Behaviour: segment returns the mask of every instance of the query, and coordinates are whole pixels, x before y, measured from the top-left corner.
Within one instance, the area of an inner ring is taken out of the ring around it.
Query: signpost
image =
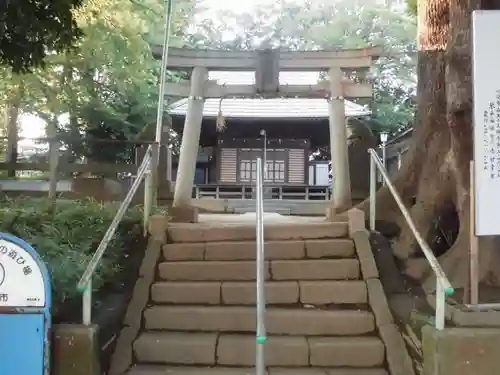
[[[493,41],[498,39],[500,32],[500,11],[473,11],[473,59],[474,133],[474,157],[475,171],[474,176],[475,194],[475,224],[477,236],[500,235],[500,220],[498,219],[500,211],[500,77],[498,73],[498,65],[500,61],[500,49],[495,48]]]
[[[498,217],[500,210],[500,78],[498,74],[498,64],[500,60],[500,50],[494,46],[500,34],[500,11],[492,10],[478,10],[473,12],[472,19],[472,31],[473,105],[474,153],[471,165],[470,215],[471,220],[470,229],[470,302],[474,307],[479,308],[479,241],[478,236],[500,235],[500,221]]]
[[[49,333],[51,322],[51,283],[46,267],[34,249],[23,240],[8,234],[0,233],[0,375],[49,375]]]

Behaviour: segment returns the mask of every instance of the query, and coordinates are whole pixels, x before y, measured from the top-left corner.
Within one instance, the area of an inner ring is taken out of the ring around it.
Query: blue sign
[[[1,355],[0,364],[0,375],[49,375],[50,366],[49,335],[51,324],[51,282],[46,267],[35,250],[23,240],[8,234],[0,233],[0,351]]]

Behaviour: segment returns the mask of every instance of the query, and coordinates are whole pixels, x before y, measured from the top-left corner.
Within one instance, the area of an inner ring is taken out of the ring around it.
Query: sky
[[[277,0],[243,0],[245,1],[238,0],[200,0],[200,4],[202,7],[211,9],[202,15],[204,18],[209,17],[219,11],[229,10],[232,11],[242,13],[250,11],[257,6],[264,4],[268,4]],[[35,116],[31,115],[23,115],[21,122],[20,137],[33,138],[40,138],[45,136],[45,125],[43,121]],[[225,77],[219,77],[210,78],[213,79],[221,79],[226,82]],[[21,142],[21,143],[32,144],[29,141]],[[251,77],[244,77],[247,79],[251,79]]]
[[[250,11],[258,6],[267,5],[271,3],[275,3],[276,0],[239,0],[200,0],[200,6],[211,9],[214,13],[218,11],[227,10],[235,12],[244,13]],[[211,13],[210,11],[206,13]]]
[[[200,7],[209,9],[199,17],[207,18],[213,16],[220,11],[230,11],[240,13],[250,12],[255,8],[268,5],[274,3],[278,0],[207,0],[200,0]],[[43,121],[35,116],[31,115],[24,115],[21,121],[21,126],[20,137],[35,138],[45,137],[45,125]],[[254,80],[252,72],[241,73],[231,72],[211,72],[210,79],[217,79],[220,83],[245,84],[252,84]],[[297,73],[292,73],[293,77],[290,77],[290,72],[282,74],[280,77],[283,84],[313,84],[317,82],[318,73],[303,72],[297,75]],[[27,145],[32,145],[30,141],[19,142]]]
[[[215,15],[218,11],[230,11],[238,13],[242,13],[251,12],[253,9],[275,3],[280,0],[200,0],[199,6],[208,10],[199,16],[205,19]],[[38,117],[31,115],[23,115],[21,121],[20,137],[33,138],[40,138],[45,136],[45,123]],[[219,72],[210,72],[210,79],[214,79],[218,80],[220,84],[254,84],[254,76],[253,72]],[[279,81],[283,84],[315,84],[318,80],[318,72],[281,72]],[[20,141],[20,146],[31,147],[32,143],[30,140]],[[299,2],[303,0],[295,0]]]

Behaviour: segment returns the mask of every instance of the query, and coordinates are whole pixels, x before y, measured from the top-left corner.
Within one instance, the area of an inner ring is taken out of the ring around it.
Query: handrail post
[[[257,158],[256,200],[257,201],[256,210],[256,248],[257,252],[256,256],[257,278],[256,276],[257,312],[256,350],[256,375],[265,375],[264,345],[267,341],[265,327],[265,306],[264,269],[264,234],[263,211],[263,184],[262,180],[263,176],[262,163],[262,158]]]
[[[92,321],[92,279],[90,278],[86,286],[82,296],[82,321],[84,325],[90,325]]]
[[[146,172],[145,182],[144,187],[144,203],[143,222],[143,226],[144,236],[148,235],[147,234],[148,222],[153,210],[157,203],[156,198],[157,198],[158,180],[159,143],[155,143],[151,145],[151,160],[149,163],[149,167]]]
[[[369,223],[371,231],[375,231],[376,207],[376,181],[377,171],[375,161],[373,155],[369,152],[370,158],[370,182],[369,213]]]
[[[446,297],[445,290],[439,277],[436,277],[436,299],[435,322],[435,328],[438,330],[443,330],[445,325],[445,301]]]
[[[149,217],[151,216],[152,206],[152,194],[151,196],[153,182],[151,174],[153,172],[150,170],[148,170],[144,179],[144,196],[143,219],[143,233],[145,237],[147,234]]]

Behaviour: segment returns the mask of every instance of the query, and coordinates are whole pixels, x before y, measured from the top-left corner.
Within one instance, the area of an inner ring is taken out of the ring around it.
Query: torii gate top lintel
[[[203,50],[179,48],[169,48],[167,66],[171,69],[194,69],[237,71],[255,71],[255,85],[219,85],[213,81],[208,81],[204,84],[203,97],[208,98],[218,98],[231,97],[236,98],[265,97],[291,97],[326,98],[330,97],[331,91],[330,82],[321,82],[315,85],[279,85],[279,71],[329,71],[330,79],[334,77],[336,85],[341,85],[340,91],[344,97],[351,98],[372,97],[372,87],[371,83],[350,80],[334,72],[332,77],[332,71],[339,71],[348,70],[363,71],[369,69],[372,65],[373,60],[380,56],[383,51],[378,46],[359,49],[346,49],[311,51],[289,51],[277,49],[266,49],[250,51]],[[176,83],[167,83],[165,94],[168,97],[189,97],[191,83],[187,81]],[[154,46],[152,52],[157,59],[162,55],[162,46]]]
[[[325,70],[335,67],[349,69],[370,67],[372,61],[382,55],[382,48],[375,46],[357,49],[344,49],[309,51],[292,51],[280,49],[265,49],[250,51],[229,51],[221,50],[177,48],[171,47],[168,54],[168,67],[172,69],[178,69],[191,68],[195,65],[199,67],[204,67],[210,70],[255,70],[258,60],[264,55],[276,55],[279,62],[280,70],[285,71],[316,70]],[[152,48],[153,56],[157,59],[161,59],[163,46],[155,44]]]

